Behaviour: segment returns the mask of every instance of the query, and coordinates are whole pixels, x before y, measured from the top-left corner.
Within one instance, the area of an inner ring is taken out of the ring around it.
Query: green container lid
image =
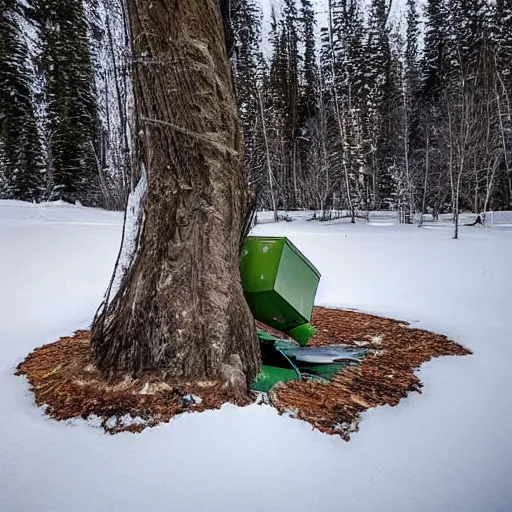
[[[298,327],[309,323],[320,277],[320,273],[312,264],[287,238],[261,237],[248,237],[243,248],[240,264],[240,268],[243,288],[246,299],[255,318],[269,326],[288,333]],[[297,331],[298,341],[302,343],[307,343],[307,338],[308,327]]]

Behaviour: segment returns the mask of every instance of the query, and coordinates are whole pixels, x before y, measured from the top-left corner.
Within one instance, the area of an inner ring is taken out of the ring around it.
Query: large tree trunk
[[[91,344],[94,361],[106,376],[160,369],[169,377],[221,380],[244,392],[260,370],[260,354],[254,321],[243,296],[239,271],[239,251],[250,201],[243,161],[243,144],[226,50],[219,0],[129,0],[134,62],[134,92],[137,132],[135,136],[135,171],[147,174],[147,188],[143,198],[134,250],[117,290],[108,293],[106,302],[93,323]]]

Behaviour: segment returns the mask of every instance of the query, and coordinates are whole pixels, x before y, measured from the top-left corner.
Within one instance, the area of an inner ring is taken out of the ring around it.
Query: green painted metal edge
[[[296,371],[292,369],[287,369],[271,366],[263,365],[256,380],[251,387],[252,390],[267,393],[277,384],[280,382],[287,382],[298,379]]]
[[[302,346],[306,346],[309,340],[317,333],[316,329],[309,323],[304,324],[292,329],[288,332],[289,336],[299,343]]]
[[[279,339],[274,336],[266,332],[261,329],[257,329],[258,338],[261,340],[268,341],[276,341]]]
[[[294,343],[283,341],[260,329],[256,329],[259,338],[262,343],[269,342],[273,342],[273,348],[283,356],[290,366],[290,368],[284,368],[276,366],[263,365],[257,378],[251,387],[252,390],[267,393],[279,382],[288,382],[292,380],[301,380],[302,376],[299,370],[295,364],[291,359],[281,348],[288,348],[297,347]]]

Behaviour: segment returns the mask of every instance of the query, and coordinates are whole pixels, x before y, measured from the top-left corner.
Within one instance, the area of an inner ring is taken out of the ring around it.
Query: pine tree
[[[430,102],[435,102],[439,100],[444,83],[444,76],[446,65],[446,55],[447,15],[445,7],[444,0],[429,0],[425,9],[425,27],[422,72],[422,91],[425,101]]]
[[[447,167],[449,159],[444,146],[446,142],[446,110],[443,105],[448,78],[448,24],[445,0],[428,0],[424,10],[425,21],[423,54],[420,63],[420,90],[418,98],[418,104],[420,124],[417,146],[420,152],[416,155],[419,161],[418,166],[421,170],[422,205],[425,196],[425,208],[430,205],[433,212],[433,217],[437,218],[439,214],[447,204],[449,183]]]
[[[287,88],[286,91],[286,134],[291,142],[297,134],[298,119],[299,91],[299,71],[300,67],[299,44],[299,18],[296,0],[284,0],[282,26],[282,46],[284,50]]]
[[[417,0],[407,0],[406,31],[405,67],[406,71],[407,88],[411,97],[412,98],[416,97],[419,89],[419,51],[418,47],[419,43],[419,15],[418,11]]]
[[[363,111],[366,106],[365,89],[365,64],[364,38],[365,30],[361,6],[359,0],[339,0],[331,2],[332,16],[332,24],[334,85],[338,105],[336,117],[340,117],[341,123],[339,128],[341,147],[343,172],[345,176],[345,207],[349,207],[354,220],[355,208],[368,207],[365,189],[367,184],[363,124]]]
[[[497,105],[499,117],[503,154],[503,162],[501,172],[499,177],[500,183],[498,190],[502,191],[502,197],[500,203],[509,210],[512,206],[512,36],[512,3],[507,0],[497,0],[493,14],[493,38],[496,50],[496,70],[498,75],[497,92]]]
[[[366,50],[365,89],[366,87],[365,137],[368,142],[368,166],[371,171],[371,195],[374,208],[381,208],[390,207],[393,202],[394,189],[393,185],[392,170],[395,164],[393,160],[393,135],[394,131],[392,110],[396,108],[399,92],[392,78],[392,61],[390,43],[390,34],[388,25],[389,5],[386,0],[372,0],[370,7],[368,26],[368,35]]]
[[[336,58],[336,70],[339,94],[343,96],[350,96],[352,101],[360,104],[362,89],[365,79],[364,75],[366,66],[365,59],[364,38],[366,30],[364,26],[362,9],[360,0],[337,0],[332,2],[333,16],[333,39]]]
[[[304,123],[308,119],[314,117],[317,111],[318,105],[318,92],[317,90],[318,82],[316,56],[315,23],[316,25],[314,8],[311,0],[301,0],[302,41],[304,42],[304,57],[302,61],[302,68],[301,72],[302,78],[301,82],[302,84],[300,98],[300,111],[299,115],[300,119],[299,123]]]
[[[20,24],[21,9],[17,0],[0,0],[0,140],[2,144],[2,158],[0,162],[1,190],[2,197],[34,201],[42,197],[42,166],[40,142],[35,119],[31,86],[32,77],[28,67],[28,51],[22,35]]]
[[[488,24],[489,18],[489,9],[487,0],[452,0],[446,4],[446,9],[448,16],[448,52],[451,68],[462,68],[462,72],[466,73],[470,71],[469,67],[475,67],[479,52],[483,43],[489,36]]]
[[[296,173],[299,191],[296,200],[296,208],[305,208],[307,201],[307,191],[304,186],[310,174],[315,172],[312,167],[310,151],[313,138],[318,132],[318,122],[313,121],[317,118],[319,108],[318,71],[316,59],[315,12],[311,0],[301,0],[300,17],[300,36],[304,49],[303,57],[300,62],[299,83],[298,126],[296,146]]]
[[[256,79],[261,39],[261,11],[254,0],[232,0],[231,5],[230,18],[232,30],[233,45],[231,61],[234,71],[237,100],[241,116],[251,115],[254,108],[257,86]]]
[[[299,113],[300,71],[301,59],[299,51],[299,14],[295,0],[284,0],[280,30],[280,34],[281,84],[283,103],[283,108],[284,166],[284,184],[283,189],[285,209],[296,209],[299,194],[298,171],[298,150],[296,138],[299,134]]]
[[[407,184],[407,201],[409,208],[410,219],[412,222],[412,214],[411,210],[414,205],[413,186],[419,181],[424,187],[425,181],[425,176],[423,172],[417,173],[419,167],[424,171],[424,166],[418,165],[420,155],[424,148],[424,138],[420,126],[421,111],[420,92],[420,85],[419,38],[420,34],[419,23],[419,16],[417,0],[407,0],[406,11],[406,36],[403,60],[404,64],[403,75],[401,80],[402,90],[402,124],[404,128],[404,165]],[[401,59],[400,54],[396,58]]]
[[[511,91],[512,89],[512,3],[508,0],[497,0],[495,6],[493,15],[494,37],[496,42],[499,68],[504,80]]]
[[[45,130],[48,141],[47,166],[50,172],[50,198],[74,202],[78,200],[90,204],[98,204],[100,200],[98,172],[96,161],[98,120],[94,82],[94,74],[92,65],[87,21],[81,0],[30,0],[31,9],[30,14],[38,29],[41,47],[40,52],[40,70],[44,77],[46,116]]]
[[[254,189],[258,191],[264,179],[264,154],[260,107],[260,93],[262,86],[261,65],[262,61],[261,50],[261,9],[254,0],[232,0],[230,7],[230,18],[232,41],[231,61],[233,69],[238,108],[244,135],[245,160],[249,175],[249,181]]]

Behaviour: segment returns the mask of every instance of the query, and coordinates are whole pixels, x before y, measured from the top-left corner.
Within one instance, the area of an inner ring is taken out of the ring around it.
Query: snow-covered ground
[[[280,415],[267,406],[225,407],[220,411],[185,415],[141,434],[107,435],[79,420],[64,424],[47,419],[34,405],[25,380],[12,375],[15,366],[32,348],[88,326],[108,282],[120,240],[121,215],[60,204],[34,206],[26,203],[0,201],[0,511],[5,512],[84,512],[160,510],[193,511],[237,511],[246,510],[438,512],[508,511],[512,510],[512,269],[512,232],[506,229],[462,228],[460,241],[452,241],[449,223],[423,227],[394,225],[375,216],[370,224],[326,223],[307,222],[304,217],[296,222],[258,225],[255,234],[288,235],[323,273],[316,303],[353,308],[411,321],[413,325],[444,333],[473,349],[475,356],[434,360],[421,367],[420,376],[425,385],[423,395],[412,394],[398,406],[370,410],[350,443],[312,431],[309,425]]]

